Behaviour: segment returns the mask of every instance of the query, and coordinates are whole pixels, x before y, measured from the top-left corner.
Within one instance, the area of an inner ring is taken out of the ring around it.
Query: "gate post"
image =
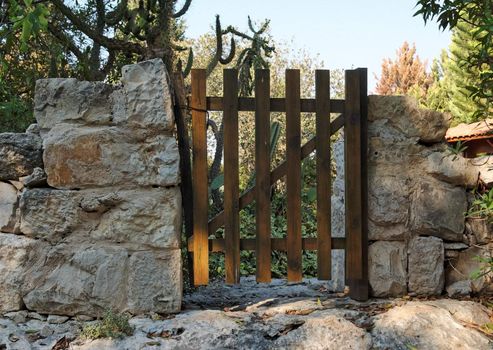
[[[346,236],[346,280],[350,290],[350,298],[360,301],[368,300],[368,175],[367,166],[368,144],[368,124],[367,69],[346,70],[345,107],[344,145],[345,155],[345,214]]]

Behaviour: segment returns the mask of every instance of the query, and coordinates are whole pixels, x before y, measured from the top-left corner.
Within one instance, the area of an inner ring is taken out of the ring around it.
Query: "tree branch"
[[[68,48],[68,50],[74,54],[77,58],[78,60],[82,62],[86,60],[86,58],[82,51],[80,51],[76,44],[61,30],[55,26],[52,22],[48,22],[48,29],[51,34],[63,45]]]
[[[128,42],[123,41],[106,37],[100,34],[96,31],[88,24],[82,21],[69,7],[64,4],[62,0],[50,0],[53,4],[64,16],[68,18],[75,27],[94,41],[105,47],[110,51],[111,50],[129,51],[135,53],[144,54],[145,50],[142,46],[136,43]]]

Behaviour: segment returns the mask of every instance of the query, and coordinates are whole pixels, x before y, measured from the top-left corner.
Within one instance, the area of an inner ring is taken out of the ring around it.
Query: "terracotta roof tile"
[[[452,142],[466,140],[479,139],[493,137],[493,119],[487,119],[482,121],[469,124],[460,124],[455,127],[449,128],[445,136],[445,137],[448,142]]]

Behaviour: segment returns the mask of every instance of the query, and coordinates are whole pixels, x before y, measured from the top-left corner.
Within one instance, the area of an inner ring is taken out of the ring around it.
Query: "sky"
[[[184,16],[187,26],[187,36],[195,38],[211,30],[216,14],[220,15],[224,27],[230,24],[246,32],[248,14],[254,21],[271,20],[270,27],[273,38],[280,41],[291,42],[295,49],[303,48],[311,55],[319,54],[325,69],[367,67],[369,74],[369,90],[373,92],[376,81],[374,74],[380,74],[382,60],[387,57],[394,58],[397,50],[405,40],[416,45],[418,55],[430,64],[434,58],[438,57],[442,49],[448,47],[450,40],[450,33],[439,30],[435,22],[431,22],[425,26],[422,18],[414,17],[416,0],[307,0],[303,1],[285,0],[193,0],[188,13]]]

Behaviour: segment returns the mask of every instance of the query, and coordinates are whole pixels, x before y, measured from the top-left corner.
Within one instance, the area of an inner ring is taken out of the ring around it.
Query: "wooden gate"
[[[330,74],[329,70],[316,70],[316,99],[300,99],[300,70],[286,70],[286,98],[270,98],[270,70],[259,70],[255,71],[255,98],[238,97],[238,71],[233,69],[224,70],[223,97],[208,97],[206,90],[206,70],[198,69],[192,71],[192,92],[191,97],[193,152],[193,235],[188,243],[188,249],[193,253],[194,285],[207,285],[209,280],[209,252],[225,252],[226,283],[233,284],[240,282],[240,250],[254,250],[256,258],[256,278],[258,282],[271,282],[271,250],[287,251],[287,278],[289,282],[302,281],[302,250],[317,250],[318,279],[331,280],[331,249],[346,249],[346,282],[350,289],[350,296],[357,300],[368,300],[367,175],[367,69],[346,70],[345,77],[345,100],[330,99]],[[208,179],[206,125],[206,111],[223,111],[224,135],[224,210],[212,219],[208,220]],[[331,168],[330,137],[344,126],[345,158],[345,172],[346,238],[331,238]],[[255,111],[255,162],[256,182],[255,186],[239,196],[238,117],[238,111]],[[316,150],[317,202],[317,238],[301,238],[301,160],[309,155]],[[271,186],[286,175],[287,203],[287,238],[271,238]],[[271,112],[284,112],[286,116],[286,160],[271,172],[269,152]],[[239,211],[254,201],[256,208],[256,239],[240,239]],[[300,116],[302,112],[316,113],[316,136],[301,147]],[[209,239],[210,235],[224,226],[224,239]],[[331,113],[340,114],[331,123],[330,118]]]

